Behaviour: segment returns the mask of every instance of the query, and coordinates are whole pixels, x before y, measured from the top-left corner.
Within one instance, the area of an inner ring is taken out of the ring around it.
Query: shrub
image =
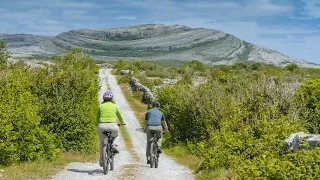
[[[120,58],[117,60],[117,64],[116,62],[115,67],[118,71],[123,70],[123,67],[124,69],[127,65],[127,64],[126,60]]]
[[[261,64],[259,63],[255,63],[251,65],[251,69],[254,70],[258,70],[261,66]]]
[[[287,65],[285,68],[290,71],[293,72],[297,70],[298,68],[299,70],[299,66],[296,64],[292,63],[292,64]]]
[[[98,68],[88,55],[84,54],[81,50],[75,49],[62,58],[56,58],[56,65],[53,66],[49,65],[44,68],[36,68],[30,69],[21,61],[0,70],[0,107],[2,110],[0,114],[0,135],[0,164],[8,164],[21,161],[33,160],[43,158],[52,159],[57,157],[59,151],[57,147],[67,151],[72,150],[84,152],[92,152],[96,148],[95,129],[96,123],[95,119],[97,103],[98,77],[97,79]]]
[[[125,76],[121,76],[118,81],[119,84],[129,84],[131,80],[132,76],[133,75],[123,75]]]
[[[234,171],[233,175],[238,179],[261,179],[262,176],[266,179],[290,179],[294,180],[303,179],[314,179],[320,176],[320,167],[319,169],[320,161],[320,149],[314,149],[307,151],[297,151],[293,153],[289,153],[282,155],[264,155],[254,160],[246,160],[239,162],[235,162],[237,168]]]
[[[308,130],[312,133],[319,133],[320,131],[320,79],[315,79],[317,80],[309,80],[307,81],[298,88],[296,95],[296,103],[300,105],[301,107],[300,111],[299,112],[300,116],[307,121],[307,126]]]
[[[28,69],[16,65],[8,67],[11,69],[4,70],[1,72],[0,81],[1,84],[0,89],[0,106],[1,110],[0,117],[1,121],[0,122],[0,164],[9,164],[20,161],[36,160],[37,159],[44,158],[53,159],[57,157],[58,151],[54,143],[55,138],[52,133],[48,133],[47,128],[40,126],[41,118],[39,115],[40,108],[37,103],[37,97],[32,94],[31,87],[31,74]]]
[[[201,61],[197,60],[191,60],[193,61],[188,61],[183,64],[182,67],[183,68],[187,68],[187,67],[197,71],[203,71],[205,70],[205,66]]]
[[[41,103],[43,101],[42,112],[42,124],[48,126],[57,138],[57,145],[67,151],[72,150],[84,152],[91,152],[94,150],[95,128],[95,114],[96,116],[98,82],[97,77],[98,68],[93,62],[88,55],[79,50],[73,50],[58,62],[49,74],[42,78],[39,83],[41,88],[37,92],[40,96]],[[39,94],[44,94],[47,96],[42,96]]]
[[[12,57],[11,56],[10,52],[8,51],[6,47],[6,43],[4,42],[0,42],[0,66],[6,65],[7,63],[8,58]]]
[[[173,145],[181,142],[195,144],[194,148],[190,153],[197,154],[203,158],[202,164],[199,166],[199,170],[228,169],[234,169],[234,177],[244,177],[251,178],[251,176],[242,176],[236,169],[240,169],[242,164],[236,162],[250,161],[253,167],[246,167],[253,169],[263,164],[253,164],[258,159],[266,156],[275,157],[280,160],[283,154],[289,153],[283,145],[283,140],[290,134],[299,131],[308,132],[304,127],[304,122],[299,119],[297,115],[298,105],[294,103],[294,94],[292,89],[288,89],[287,82],[292,79],[281,76],[274,77],[264,72],[255,72],[249,73],[243,72],[239,72],[235,74],[230,73],[222,78],[218,78],[222,74],[227,74],[223,71],[218,71],[214,78],[206,84],[194,88],[182,83],[169,87],[158,90],[156,97],[162,105],[162,109],[167,117],[171,135],[167,140],[166,145]]]

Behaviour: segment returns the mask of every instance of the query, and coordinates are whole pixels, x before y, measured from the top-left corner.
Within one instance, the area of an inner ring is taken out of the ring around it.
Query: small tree
[[[127,65],[127,64],[126,60],[120,58],[116,61],[118,62],[115,64],[116,69],[119,71],[126,67]]]
[[[292,64],[287,65],[285,68],[290,71],[293,72],[295,72],[298,68],[299,70],[299,66],[296,64],[292,63]]]
[[[261,66],[261,64],[259,63],[255,63],[251,65],[251,69],[254,70],[258,70]]]
[[[185,62],[182,67],[185,68],[189,67],[189,68],[199,71],[204,71],[205,69],[205,65],[203,64],[204,63],[198,60],[193,60],[191,61]]]
[[[8,51],[6,47],[6,43],[4,42],[0,42],[0,66],[5,65],[6,65],[8,58],[12,57],[11,56],[10,52]]]

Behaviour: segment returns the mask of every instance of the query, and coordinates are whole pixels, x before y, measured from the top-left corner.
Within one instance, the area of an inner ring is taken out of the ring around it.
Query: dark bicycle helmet
[[[152,104],[152,107],[160,108],[160,103],[156,101],[155,100]]]
[[[108,101],[112,100],[113,96],[112,92],[107,91],[107,93],[106,91],[103,95],[103,100],[107,101],[110,100]]]

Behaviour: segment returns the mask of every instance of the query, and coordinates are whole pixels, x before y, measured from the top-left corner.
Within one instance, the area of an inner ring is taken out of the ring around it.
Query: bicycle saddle
[[[155,130],[151,130],[149,131],[153,134],[156,134],[158,132]]]
[[[113,133],[110,131],[103,131],[103,134],[107,135]]]

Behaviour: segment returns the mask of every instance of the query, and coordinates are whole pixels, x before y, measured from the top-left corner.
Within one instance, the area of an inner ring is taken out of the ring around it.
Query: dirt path
[[[159,168],[155,169],[156,168],[151,169],[146,163],[145,153],[146,143],[146,135],[141,130],[141,128],[132,110],[129,106],[118,85],[115,77],[111,73],[111,69],[100,69],[99,76],[102,81],[102,86],[98,97],[102,97],[102,93],[107,90],[108,85],[114,94],[114,100],[122,112],[126,123],[126,128],[132,141],[133,147],[128,150],[125,146],[122,137],[118,138],[118,143],[120,152],[115,158],[115,169],[106,175],[102,175],[102,169],[97,162],[89,163],[71,163],[61,172],[53,177],[54,180],[65,180],[69,179],[78,180],[93,180],[106,179],[110,180],[114,179],[137,180],[150,180],[148,179],[156,180],[160,179],[177,180],[190,180],[194,178],[190,170],[176,163],[167,156],[163,154],[161,155],[159,163]]]

